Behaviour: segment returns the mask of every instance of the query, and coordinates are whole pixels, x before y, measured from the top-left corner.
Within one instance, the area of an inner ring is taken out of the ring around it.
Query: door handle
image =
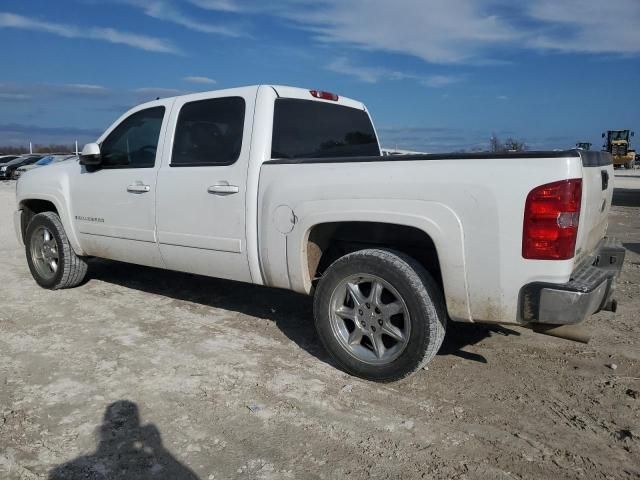
[[[208,187],[207,192],[213,194],[233,194],[239,192],[239,187],[234,185],[224,184],[217,184]]]
[[[145,193],[150,191],[150,187],[149,185],[137,184],[127,185],[127,191],[131,193]]]

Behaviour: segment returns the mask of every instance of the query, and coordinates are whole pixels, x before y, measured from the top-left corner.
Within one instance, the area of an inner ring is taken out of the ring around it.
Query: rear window
[[[380,152],[372,124],[366,112],[358,109],[330,103],[293,99],[277,99],[275,103],[273,135],[272,140],[272,158],[307,158],[369,156],[379,156]]]

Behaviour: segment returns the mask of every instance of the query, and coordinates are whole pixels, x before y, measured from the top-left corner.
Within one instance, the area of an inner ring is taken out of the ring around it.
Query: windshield
[[[629,137],[629,130],[621,130],[619,131],[610,131],[608,134],[608,138],[609,142],[614,141],[628,141]]]
[[[36,165],[43,166],[43,165],[47,165],[52,162],[54,157],[52,156],[47,156],[36,162]]]

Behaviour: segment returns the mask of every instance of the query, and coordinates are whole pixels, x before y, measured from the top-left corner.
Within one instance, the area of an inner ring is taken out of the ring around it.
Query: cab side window
[[[241,97],[225,97],[191,102],[184,105],[181,109],[177,122],[171,163],[172,167],[210,166],[217,165],[230,165],[237,161],[241,151],[243,135],[245,112],[245,100]]]
[[[155,164],[156,153],[160,131],[165,111],[164,107],[160,106],[139,111],[131,115],[117,126],[101,144],[102,168],[153,168]]]

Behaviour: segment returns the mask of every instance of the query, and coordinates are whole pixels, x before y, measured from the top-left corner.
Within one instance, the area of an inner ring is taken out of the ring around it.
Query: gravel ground
[[[0,182],[0,287],[0,479],[70,478],[251,479],[415,479],[640,479],[640,175],[619,171],[615,203],[610,220],[610,233],[622,239],[628,251],[619,291],[619,312],[602,312],[587,321],[594,337],[588,346],[544,336],[520,328],[458,325],[450,329],[442,350],[427,369],[398,384],[380,385],[352,378],[333,367],[314,335],[310,299],[287,292],[106,261],[93,261],[90,280],[77,289],[53,292],[38,288],[32,279],[13,232],[14,184]]]

